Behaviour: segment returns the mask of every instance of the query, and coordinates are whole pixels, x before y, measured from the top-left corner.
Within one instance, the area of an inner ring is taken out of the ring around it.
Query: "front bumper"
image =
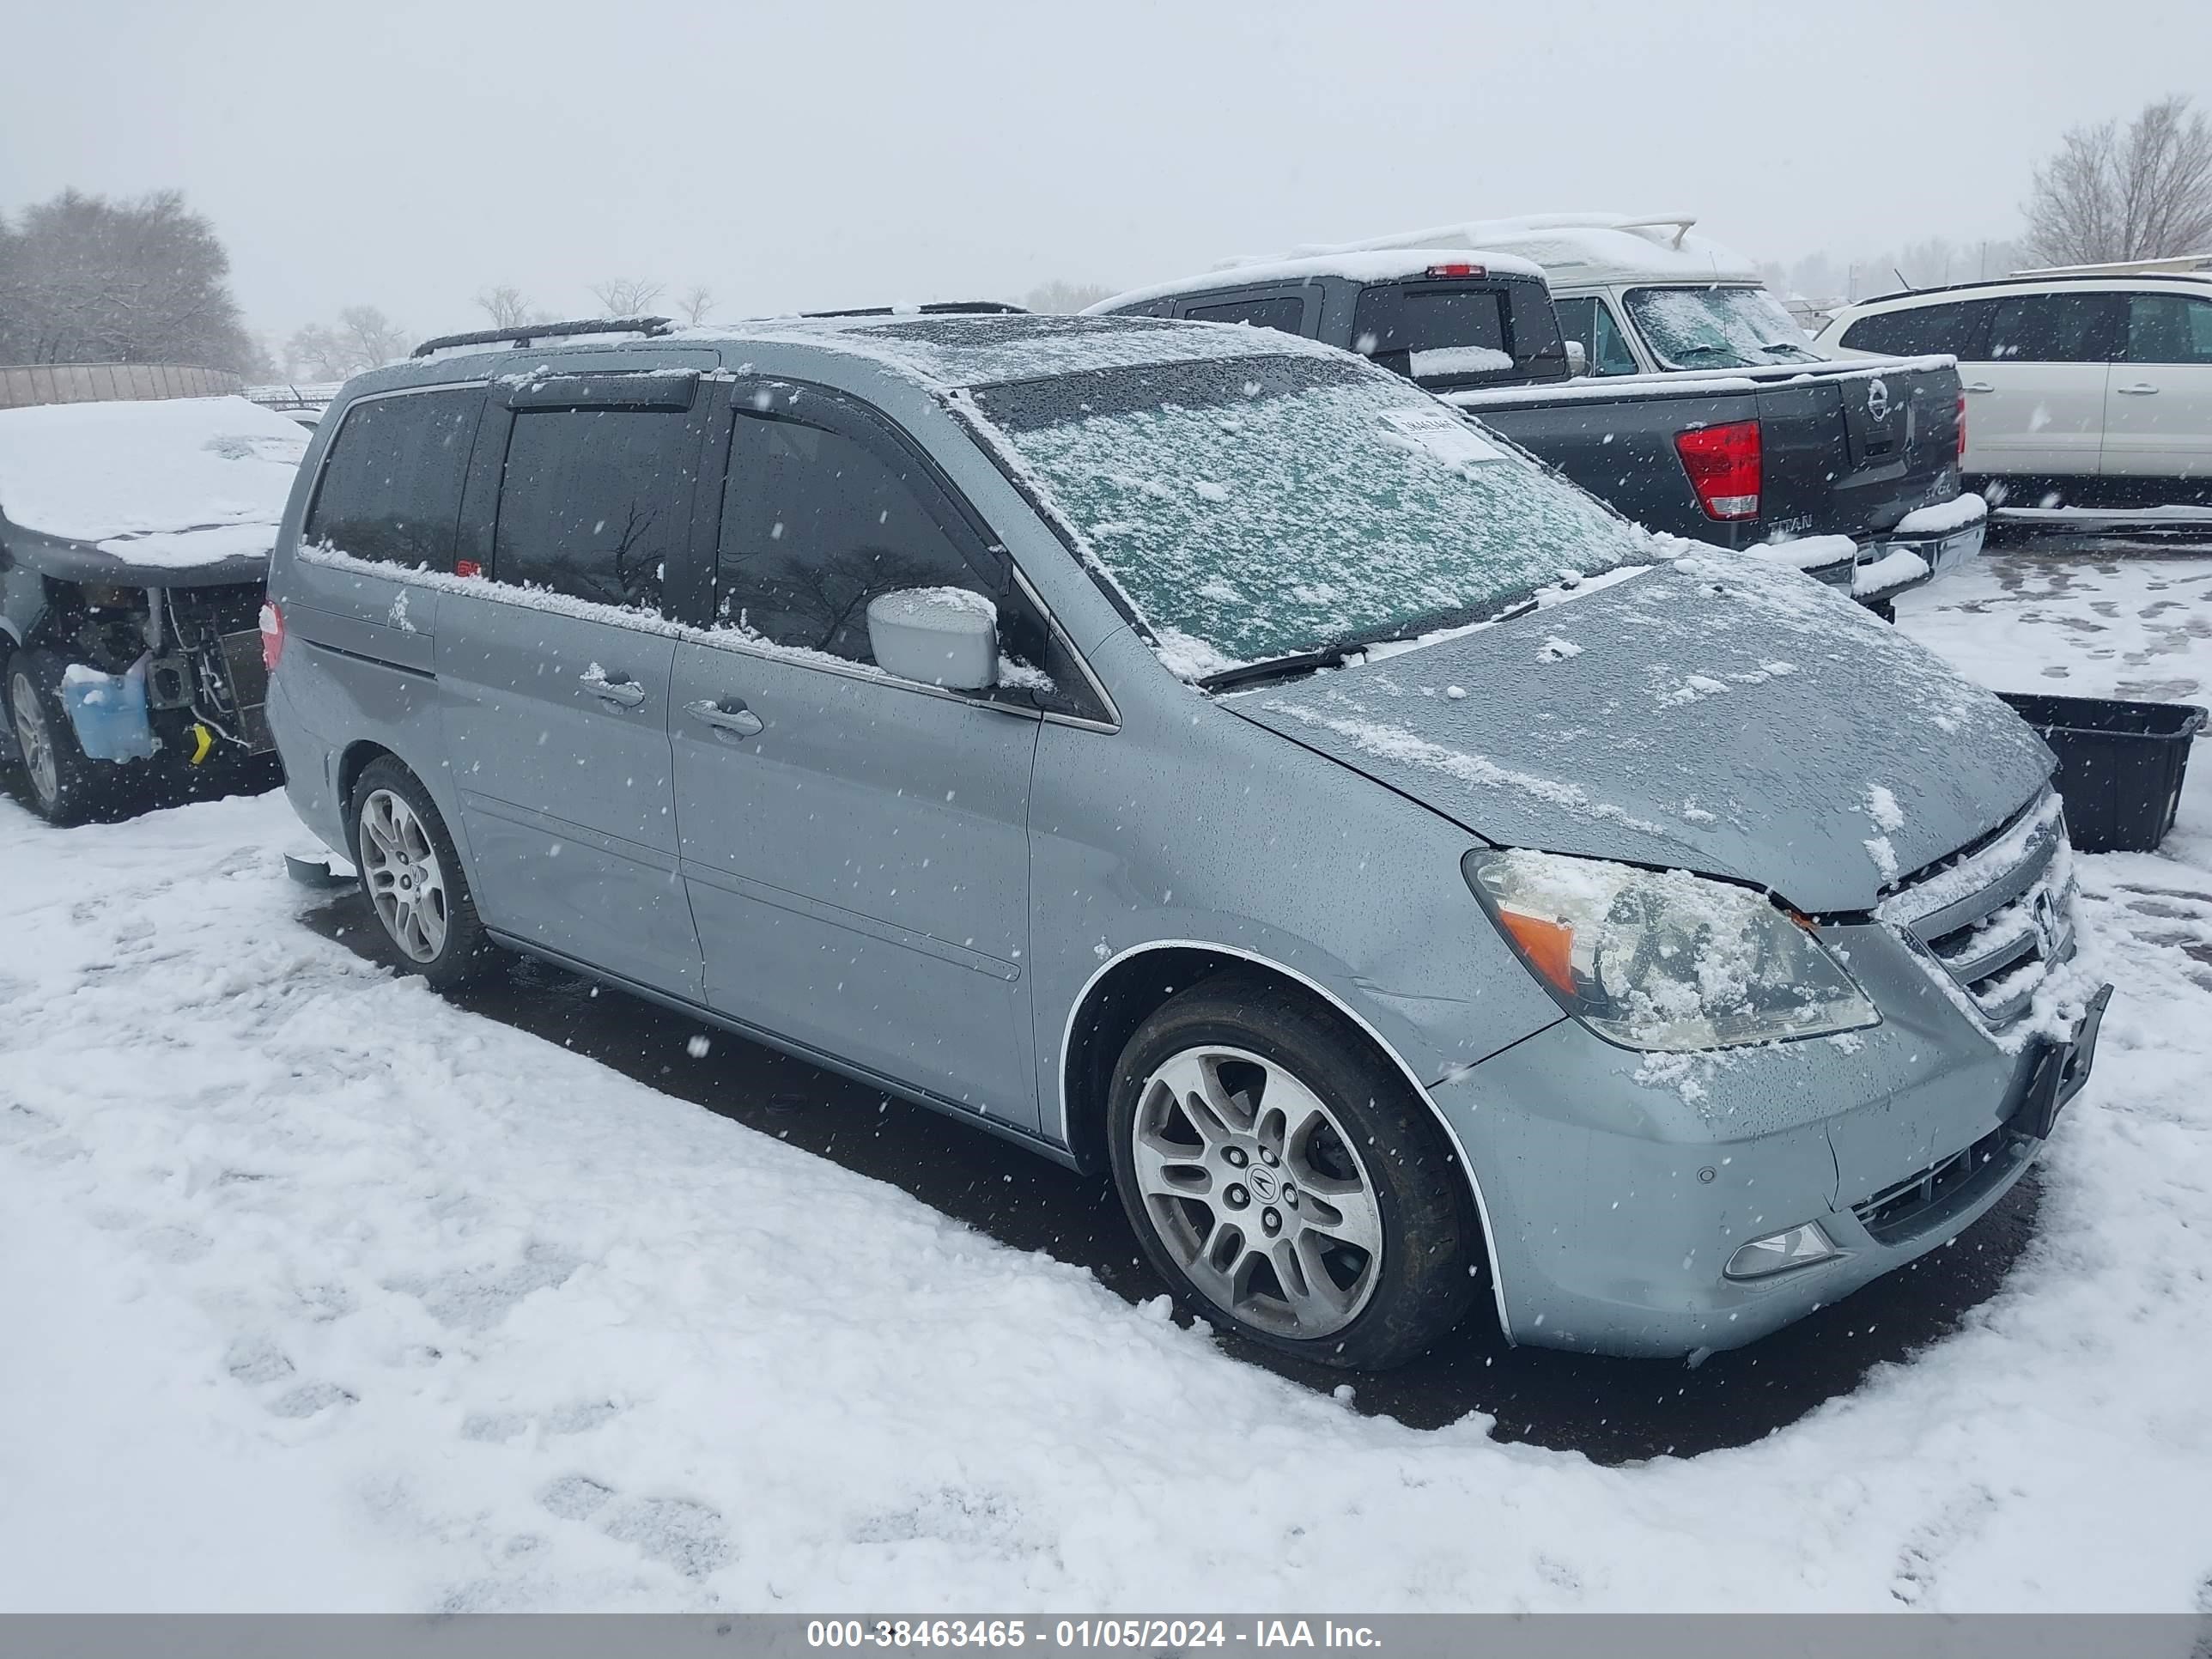
[[[2090,1075],[2104,997],[2096,998],[2069,1042],[2033,1042],[2008,1056],[1940,995],[1885,1006],[1885,1024],[1850,1040],[1816,1039],[1703,1056],[1643,1056],[1607,1045],[1569,1019],[1432,1091],[1462,1139],[1480,1179],[1508,1336],[1520,1343],[1619,1354],[1666,1358],[1740,1346],[1787,1325],[1954,1238],[2000,1200],[2039,1154],[2052,1122]],[[1817,1219],[1841,1254],[1758,1279],[1729,1279],[1723,1267],[1742,1244]]]

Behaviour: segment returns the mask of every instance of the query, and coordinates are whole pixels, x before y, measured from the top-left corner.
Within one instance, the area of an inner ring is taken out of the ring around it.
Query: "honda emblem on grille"
[[[1867,405],[1869,415],[1877,422],[1886,419],[1890,409],[1890,395],[1885,381],[1877,376],[1869,382],[1867,393]]]

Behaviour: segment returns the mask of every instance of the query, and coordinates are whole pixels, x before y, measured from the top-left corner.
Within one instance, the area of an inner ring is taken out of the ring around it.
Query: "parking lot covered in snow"
[[[286,880],[280,854],[301,837],[283,794],[205,803],[62,833],[0,802],[0,1602],[16,1608],[1024,1607],[1145,1601],[1191,1610],[1352,1601],[1379,1608],[2191,1608],[2212,1596],[2203,1501],[2212,1474],[2212,765],[2199,762],[2176,830],[2159,853],[2082,857],[2084,951],[2116,988],[2094,1082],[2063,1116],[2032,1188],[1954,1245],[1772,1340],[1700,1366],[1520,1353],[1477,1333],[1401,1374],[1352,1382],[1298,1376],[1172,1320],[1103,1192],[905,1106],[542,968],[448,1002],[357,951],[366,914]],[[2212,689],[2212,554],[2013,548],[1901,603],[1901,627],[1996,689],[2203,702]]]

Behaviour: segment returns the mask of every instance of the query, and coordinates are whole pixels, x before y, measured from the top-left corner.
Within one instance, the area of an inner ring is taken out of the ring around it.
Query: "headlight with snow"
[[[1869,1000],[1810,930],[1760,892],[1678,871],[1657,872],[1613,862],[1521,850],[1478,850],[1463,865],[1472,889],[1532,971],[1570,1012],[1607,1040],[1640,1050],[1687,1051],[1834,1033],[1875,1024],[1879,1018]]]

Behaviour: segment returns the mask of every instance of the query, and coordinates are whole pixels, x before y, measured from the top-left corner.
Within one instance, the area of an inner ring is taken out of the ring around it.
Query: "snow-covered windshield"
[[[1631,290],[1626,300],[1632,318],[1656,356],[1668,367],[1677,369],[1755,367],[1818,361],[1801,328],[1778,300],[1764,289],[1741,287],[1645,288]]]
[[[1085,542],[1088,552],[1151,626],[1170,666],[1188,678],[1346,643],[1393,641],[1489,617],[1565,575],[1584,576],[1656,557],[1645,534],[1570,484],[1501,445],[1469,420],[1389,374],[1340,358],[1268,356],[1115,369],[979,388],[971,395],[982,416]]]

